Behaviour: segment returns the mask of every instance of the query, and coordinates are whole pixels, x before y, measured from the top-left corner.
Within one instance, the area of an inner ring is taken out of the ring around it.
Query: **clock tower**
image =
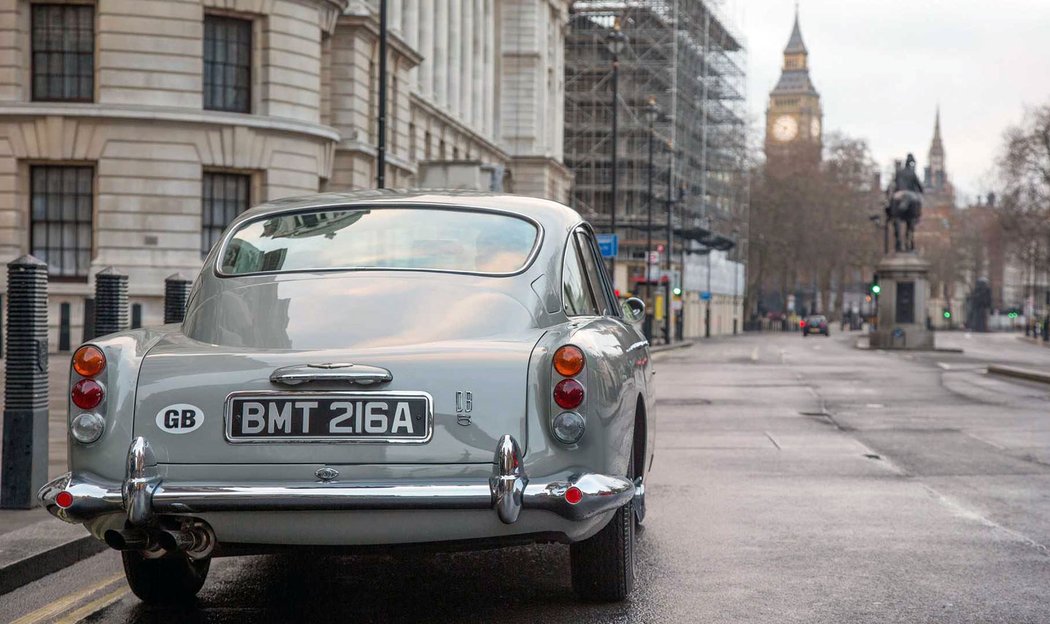
[[[801,34],[797,7],[794,26],[785,51],[781,77],[771,93],[767,111],[767,121],[765,147],[767,161],[789,159],[788,162],[814,164],[820,161],[822,148],[822,112],[819,95],[810,78],[808,64],[808,53]]]

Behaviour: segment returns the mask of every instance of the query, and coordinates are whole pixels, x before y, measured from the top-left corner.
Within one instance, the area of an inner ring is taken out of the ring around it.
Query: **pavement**
[[[119,556],[110,550],[82,560],[6,594],[0,601],[0,621],[183,622],[278,622],[348,620],[359,622],[809,622],[1049,622],[1050,606],[1045,589],[1050,581],[1050,388],[1043,384],[986,374],[988,364],[1050,370],[1050,352],[1007,334],[973,335],[957,332],[937,334],[938,345],[963,352],[898,353],[855,350],[856,333],[802,339],[798,334],[752,334],[710,340],[655,355],[658,390],[657,455],[647,481],[648,515],[638,543],[638,587],[629,601],[618,605],[579,604],[569,586],[567,548],[556,544],[452,554],[293,557],[289,555],[218,559],[196,603],[177,608],[146,607],[130,595],[121,575]]]

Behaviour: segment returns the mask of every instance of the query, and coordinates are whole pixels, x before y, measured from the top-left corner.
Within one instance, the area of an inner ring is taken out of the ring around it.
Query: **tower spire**
[[[936,109],[934,135],[931,144],[930,151],[931,161],[934,156],[944,156],[944,150],[941,133],[940,112],[939,104]]]
[[[792,33],[784,53],[787,54],[808,53],[803,40],[800,27],[799,12],[799,5],[796,1],[796,8],[794,24]]]

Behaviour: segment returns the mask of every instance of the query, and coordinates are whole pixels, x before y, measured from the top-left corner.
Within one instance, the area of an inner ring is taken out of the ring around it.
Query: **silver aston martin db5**
[[[203,585],[212,557],[308,547],[335,548],[411,544],[450,548],[549,542],[570,543],[572,586],[585,600],[622,600],[633,588],[635,526],[644,518],[644,478],[653,458],[654,403],[649,345],[634,327],[644,308],[636,298],[619,304],[589,226],[576,212],[555,202],[506,195],[371,192],[284,199],[240,214],[211,252],[191,291],[183,323],[116,333],[91,341],[75,351],[70,374],[69,471],[39,492],[46,509],[65,521],[83,524],[92,535],[121,552],[129,586],[145,602],[191,599]]]

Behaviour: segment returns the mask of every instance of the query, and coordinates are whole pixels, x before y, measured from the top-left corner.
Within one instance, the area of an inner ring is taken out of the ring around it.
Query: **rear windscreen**
[[[220,273],[227,275],[273,272],[343,269],[413,269],[498,274],[517,272],[524,267],[537,243],[538,228],[530,222],[513,216],[493,213],[427,208],[379,208],[287,213],[242,224],[227,242],[221,256]]]

